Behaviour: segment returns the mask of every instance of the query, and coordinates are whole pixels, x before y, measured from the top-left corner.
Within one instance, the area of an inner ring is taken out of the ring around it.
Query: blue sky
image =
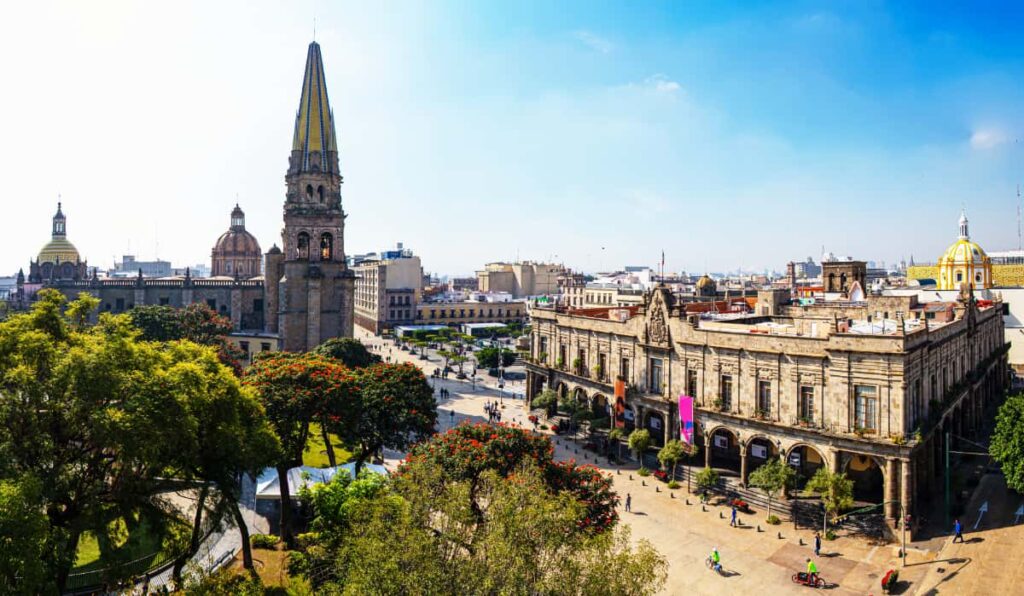
[[[1024,176],[1024,47],[1019,29],[1024,7],[1001,3],[813,2],[779,3],[443,2],[421,3],[52,3],[7,4],[0,9],[0,168],[7,210],[0,236],[0,274],[23,267],[47,239],[57,193],[63,195],[71,238],[91,263],[105,267],[124,251],[185,263],[207,261],[214,240],[226,227],[236,194],[264,250],[279,239],[284,174],[305,53],[315,14],[340,141],[349,254],[379,249],[401,241],[421,255],[427,271],[465,275],[491,259],[553,259],[591,272],[627,264],[656,264],[664,248],[668,270],[782,269],[785,261],[832,252],[869,260],[933,259],[954,239],[960,206],[967,205],[973,237],[990,251],[1017,247],[1015,186]]]

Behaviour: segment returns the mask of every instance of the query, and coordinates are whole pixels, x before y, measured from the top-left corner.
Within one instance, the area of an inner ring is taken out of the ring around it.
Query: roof
[[[40,250],[37,260],[40,263],[70,262],[74,263],[80,261],[80,256],[76,247],[68,240],[64,237],[54,237]]]
[[[353,462],[338,466],[323,468],[315,468],[308,466],[303,466],[292,468],[287,473],[289,494],[293,497],[298,497],[301,488],[330,482],[339,472],[354,475],[355,463]],[[269,467],[263,470],[257,478],[256,499],[280,499],[281,495],[279,477],[276,468]],[[366,463],[362,468],[378,474],[386,475],[387,471],[384,466]]]
[[[988,257],[982,248],[976,243],[965,238],[961,238],[951,245],[939,259],[939,265],[950,264],[966,264],[971,263],[980,265],[987,261]]]
[[[309,45],[305,67],[299,108],[297,113],[293,141],[293,151],[303,151],[302,168],[304,171],[308,162],[308,155],[312,152],[337,152],[337,146],[333,116],[329,103],[320,46],[314,41]],[[325,154],[320,163],[328,163]]]

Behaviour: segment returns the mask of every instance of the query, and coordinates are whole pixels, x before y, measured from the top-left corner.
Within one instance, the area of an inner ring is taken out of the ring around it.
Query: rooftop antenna
[[[317,18],[315,14],[314,13],[313,20],[313,41],[316,41],[316,34]]]

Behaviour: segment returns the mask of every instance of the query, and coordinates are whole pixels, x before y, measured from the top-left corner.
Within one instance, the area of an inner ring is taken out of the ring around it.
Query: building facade
[[[516,298],[522,298],[532,296],[555,294],[559,292],[559,277],[565,273],[564,267],[556,264],[536,263],[526,261],[514,263],[486,263],[484,270],[477,272],[477,289],[482,292],[505,292],[511,294]]]
[[[915,297],[869,296],[867,302],[838,302],[808,306],[793,305],[786,290],[759,291],[754,314],[689,314],[666,287],[648,293],[641,307],[596,309],[532,308],[531,362],[527,364],[528,399],[547,387],[589,405],[598,416],[615,412],[615,425],[650,429],[657,445],[679,436],[678,396],[695,397],[697,437],[707,463],[745,483],[751,471],[771,457],[781,457],[796,468],[804,482],[820,466],[846,472],[855,481],[855,497],[862,502],[889,502],[884,509],[889,521],[898,516],[898,502],[909,512],[938,485],[945,432],[969,437],[980,425],[985,407],[1000,397],[1007,374],[1001,303],[965,297],[945,306],[949,317],[918,303]],[[628,388],[618,410],[612,410],[615,378],[621,378]]]
[[[434,324],[457,325],[468,323],[526,323],[528,319],[528,310],[526,302],[520,301],[498,302],[459,301],[455,302],[422,303],[416,306],[416,324]]]
[[[417,306],[421,300],[423,275],[420,258],[410,253],[406,256],[402,254],[396,258],[383,260],[366,260],[352,268],[356,276],[355,285],[355,324],[377,335],[391,329],[398,325],[407,325],[415,322]]]

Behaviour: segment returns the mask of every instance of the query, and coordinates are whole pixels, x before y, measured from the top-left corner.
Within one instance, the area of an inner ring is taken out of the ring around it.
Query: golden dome
[[[715,288],[716,286],[715,281],[707,275],[705,273],[696,283],[696,289]]]
[[[958,290],[965,284],[979,289],[992,287],[992,269],[990,259],[982,248],[970,239],[966,214],[962,213],[959,222],[959,238],[951,245],[947,249],[939,259],[937,264],[938,274],[938,290]]]
[[[65,238],[61,237],[55,237],[40,250],[37,260],[38,263],[65,263],[69,262],[74,263],[78,262],[80,258],[79,252],[73,244]]]

